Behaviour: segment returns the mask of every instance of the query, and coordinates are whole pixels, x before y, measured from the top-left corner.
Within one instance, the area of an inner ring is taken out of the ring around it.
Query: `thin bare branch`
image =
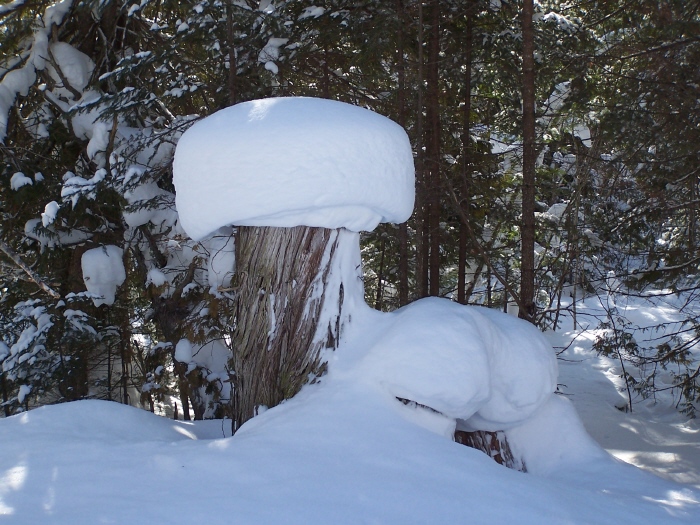
[[[17,254],[6,244],[2,241],[0,241],[0,250],[29,276],[29,278],[43,290],[54,298],[59,299],[60,295],[43,281],[33,270],[22,261],[18,254]]]

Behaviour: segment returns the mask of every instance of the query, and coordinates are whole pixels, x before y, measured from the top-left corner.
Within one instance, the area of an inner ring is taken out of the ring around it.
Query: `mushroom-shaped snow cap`
[[[389,119],[366,109],[332,100],[298,97],[282,97],[244,102],[219,111],[195,124],[183,134],[177,145],[174,162],[174,177],[177,207],[182,227],[196,241],[225,225],[291,227],[299,225],[372,231],[379,222],[403,222],[409,218],[414,204],[414,166],[410,143],[403,128]]]

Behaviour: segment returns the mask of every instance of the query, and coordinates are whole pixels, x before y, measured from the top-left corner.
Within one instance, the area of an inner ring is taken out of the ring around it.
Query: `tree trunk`
[[[488,455],[498,463],[512,469],[524,472],[528,471],[523,461],[516,457],[513,454],[504,432],[500,431],[495,432],[489,431],[469,431],[456,430],[454,437],[456,442],[475,449],[480,450]]]
[[[429,13],[430,19],[430,30],[428,42],[428,68],[426,82],[426,110],[427,126],[426,149],[428,210],[427,216],[429,239],[429,295],[434,296],[440,295],[440,191],[440,168],[441,134],[439,84],[440,18],[440,0],[431,0]]]
[[[8,390],[4,373],[0,373],[0,392],[2,396],[3,406],[4,413],[5,417],[10,417],[12,414],[11,408],[7,402],[8,400]]]
[[[258,227],[239,227],[236,240],[236,278],[237,296],[234,306],[235,326],[231,336],[233,351],[233,431],[255,415],[261,406],[271,407],[295,395],[305,383],[312,381],[326,370],[322,355],[324,350],[337,348],[344,326],[350,319],[351,305],[364,300],[360,270],[359,234],[347,231],[299,226],[292,228]]]
[[[429,236],[427,213],[429,189],[427,181],[425,166],[425,152],[423,147],[425,143],[423,119],[424,103],[423,97],[424,71],[424,28],[423,1],[418,3],[418,58],[417,71],[418,75],[417,88],[416,134],[418,138],[418,143],[416,161],[416,200],[414,209],[416,220],[416,291],[419,298],[428,296]]]
[[[697,192],[698,178],[695,174],[689,178],[690,182],[690,197],[688,213],[688,238],[689,254],[691,257],[695,257],[697,250],[696,244],[697,234],[696,230],[697,214]]]
[[[397,0],[398,31],[397,32],[397,52],[398,56],[397,61],[398,87],[398,124],[405,128],[406,122],[405,87],[405,61],[403,41],[405,14],[405,10],[403,0]],[[408,276],[408,231],[407,222],[399,224],[398,238],[399,250],[398,279],[398,287],[399,307],[408,304],[409,291]]]
[[[178,378],[178,388],[181,402],[183,409],[183,420],[187,421],[191,420],[190,412],[189,393],[189,383],[186,376],[188,365],[185,363],[176,362],[174,368],[175,373]]]
[[[377,281],[376,288],[375,303],[374,308],[380,311],[382,310],[383,302],[383,293],[384,269],[386,250],[385,241],[383,237],[381,244],[381,251],[379,267],[377,274]]]
[[[227,20],[226,31],[227,37],[229,65],[228,80],[229,99],[228,101],[229,105],[235,105],[237,101],[237,88],[236,84],[237,66],[236,51],[234,41],[233,1],[229,0],[226,6],[226,22]]]
[[[462,197],[460,205],[464,212],[464,219],[471,220],[471,182],[473,161],[472,156],[470,130],[471,104],[471,89],[473,26],[474,3],[470,1],[467,8],[466,19],[464,54],[465,64],[463,121],[462,140]],[[458,251],[458,272],[457,301],[461,304],[466,304],[468,297],[466,293],[467,241],[468,233],[464,224],[460,223]]]
[[[534,256],[535,232],[535,164],[536,160],[535,139],[535,86],[534,51],[533,0],[525,0],[523,6],[523,76],[522,80],[523,110],[522,124],[523,128],[523,166],[521,235],[522,251],[521,274],[521,304],[518,317],[533,322],[535,313],[534,294],[535,263]]]

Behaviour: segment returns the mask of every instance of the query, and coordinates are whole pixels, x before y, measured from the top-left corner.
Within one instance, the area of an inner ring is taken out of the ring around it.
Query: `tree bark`
[[[405,85],[405,61],[403,40],[404,36],[405,7],[403,0],[397,0],[397,15],[398,19],[397,42],[397,52],[398,56],[397,61],[398,87],[397,93],[398,99],[398,124],[405,128],[406,122]],[[399,253],[398,276],[398,285],[399,307],[408,304],[409,291],[408,276],[408,232],[407,221],[399,225],[398,235]]]
[[[466,220],[471,220],[471,208],[470,204],[472,167],[472,155],[470,131],[471,101],[471,88],[473,24],[474,3],[470,0],[467,7],[464,51],[465,65],[463,123],[462,138],[462,197],[460,205],[463,211]],[[468,233],[464,224],[460,223],[458,254],[458,272],[457,301],[461,304],[466,304],[468,298],[466,291],[467,244]]]
[[[176,362],[174,368],[175,373],[178,378],[178,389],[183,410],[183,420],[187,421],[191,421],[190,410],[190,403],[189,398],[190,392],[189,383],[186,376],[188,367],[187,363],[182,363]]]
[[[8,400],[8,390],[5,378],[5,374],[3,372],[0,376],[0,393],[2,397],[4,414],[5,417],[10,417],[12,414],[11,408],[7,402]]]
[[[380,311],[382,310],[383,302],[383,294],[384,290],[383,286],[384,276],[384,269],[386,250],[385,241],[386,240],[382,239],[381,246],[381,251],[379,267],[377,274],[377,281],[376,288],[375,303],[374,308]]]
[[[512,469],[523,472],[527,471],[525,463],[514,455],[507,440],[505,433],[501,431],[469,431],[456,430],[454,437],[456,442],[475,449],[480,450],[488,455],[498,463]]]
[[[257,227],[239,227],[236,239],[236,278],[237,295],[234,305],[235,325],[231,336],[233,351],[233,432],[255,415],[261,406],[271,407],[295,395],[305,383],[312,381],[326,370],[322,355],[324,350],[337,348],[344,326],[350,319],[350,303],[362,295],[362,284],[358,271],[360,267],[359,234],[347,231],[299,226],[292,228]]]
[[[464,224],[460,223],[458,246],[458,272],[457,295],[457,301],[461,304],[467,304],[466,285],[467,250],[467,243],[468,235]]]
[[[227,23],[226,28],[228,44],[228,55],[229,63],[228,82],[229,98],[228,102],[231,106],[236,104],[237,100],[237,88],[236,84],[237,66],[236,51],[234,41],[234,27],[233,14],[234,4],[232,0],[229,0],[226,6],[226,19]]]
[[[427,215],[429,187],[427,181],[425,166],[425,152],[422,146],[425,144],[423,115],[424,107],[423,87],[424,81],[424,23],[423,4],[421,0],[418,4],[418,56],[417,71],[418,75],[416,92],[417,93],[416,130],[418,144],[416,162],[416,200],[415,205],[416,227],[416,271],[415,275],[417,296],[420,298],[428,296],[429,235]]]
[[[428,42],[428,68],[426,82],[426,114],[428,127],[426,140],[428,209],[427,214],[429,241],[429,296],[440,296],[440,243],[441,239],[440,230],[440,147],[441,133],[439,84],[440,18],[440,0],[431,0],[429,13],[430,19],[430,30]]]
[[[522,251],[521,272],[521,304],[519,310],[519,317],[532,322],[535,314],[534,291],[535,265],[534,251],[535,239],[535,164],[536,160],[535,139],[535,92],[533,0],[525,0],[523,6],[523,19],[522,23],[523,43],[523,69],[522,82],[523,110],[522,124],[523,130],[523,168],[522,201],[521,238]]]

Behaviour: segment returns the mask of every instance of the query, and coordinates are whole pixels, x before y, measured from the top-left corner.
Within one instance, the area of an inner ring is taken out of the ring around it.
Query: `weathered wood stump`
[[[234,305],[235,325],[232,331],[233,407],[234,431],[254,416],[260,406],[271,407],[295,395],[305,383],[314,380],[326,370],[321,354],[324,350],[337,348],[343,327],[349,319],[349,310],[344,308],[348,288],[354,288],[353,293],[362,293],[362,283],[359,277],[359,235],[346,230],[298,226],[290,228],[264,227],[239,227],[236,239],[236,281],[237,295]],[[357,267],[352,267],[352,258],[357,260]]]

